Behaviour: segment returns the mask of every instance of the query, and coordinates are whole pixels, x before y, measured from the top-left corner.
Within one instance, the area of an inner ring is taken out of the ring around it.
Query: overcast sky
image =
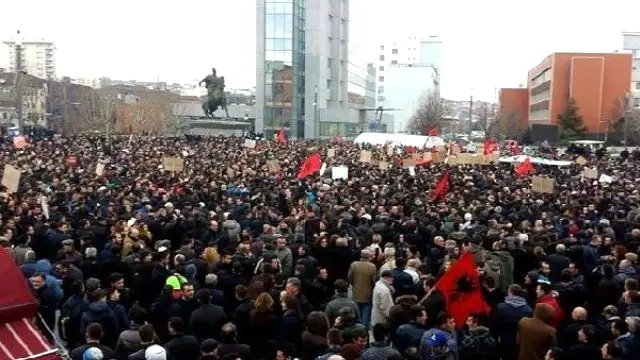
[[[224,77],[229,87],[244,88],[255,86],[255,29],[256,7],[255,0],[183,0],[179,1],[123,0],[19,0],[3,0],[0,38],[7,39],[19,28],[25,36],[45,37],[56,42],[58,50],[56,68],[58,76],[93,77],[108,76],[115,79],[157,80],[186,83],[202,78],[214,65]],[[374,61],[382,38],[394,37],[440,35],[445,43],[442,76],[443,96],[454,99],[467,99],[471,93],[483,100],[493,100],[494,88],[515,87],[526,81],[527,70],[538,64],[546,55],[557,51],[610,52],[621,48],[623,31],[640,31],[640,1],[636,0],[482,0],[448,0],[444,1],[416,0],[351,0],[351,37],[365,53],[361,58]]]

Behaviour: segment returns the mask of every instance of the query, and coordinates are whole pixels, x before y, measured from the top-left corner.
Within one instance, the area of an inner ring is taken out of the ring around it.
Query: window
[[[637,108],[640,108],[640,98],[634,98],[633,101],[633,106]]]
[[[380,55],[379,58],[380,61],[385,61],[385,56],[384,55]]]
[[[392,55],[397,55],[398,53],[398,49],[392,49]]]
[[[378,86],[378,93],[380,94],[384,93],[384,86]]]
[[[381,45],[380,48],[381,51],[384,51],[385,48],[384,45]]]
[[[392,65],[398,64],[398,61],[396,60],[392,60],[391,62],[391,66]]]
[[[331,68],[332,66],[332,58],[327,58],[327,68]]]
[[[328,15],[329,24],[330,23],[334,22],[333,21],[333,16],[332,15]]]
[[[635,84],[635,88],[636,90],[640,90],[640,81],[636,81]]]
[[[383,66],[379,66],[379,71],[384,71],[385,67]]]
[[[379,82],[384,82],[384,76],[379,76]]]

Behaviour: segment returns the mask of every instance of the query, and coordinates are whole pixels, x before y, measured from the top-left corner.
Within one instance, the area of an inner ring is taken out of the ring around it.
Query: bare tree
[[[418,108],[409,121],[408,128],[407,130],[412,133],[427,135],[432,128],[440,128],[444,125],[443,118],[450,113],[449,105],[434,91],[429,90],[422,95],[420,99]]]
[[[613,108],[612,119],[602,128],[607,129],[604,141],[610,140],[614,144],[622,144],[626,141],[626,145],[636,145],[640,143],[639,138],[640,140],[640,110],[632,108],[630,105],[630,97],[620,97]]]
[[[488,135],[499,137],[503,136],[509,139],[516,139],[520,137],[522,129],[520,125],[520,122],[515,112],[509,112],[511,113],[501,114],[503,113],[498,114],[494,120],[488,125],[487,130]]]
[[[477,111],[478,117],[478,121],[472,125],[475,131],[476,130],[487,132],[490,125],[490,118],[492,111],[489,103],[482,102]]]

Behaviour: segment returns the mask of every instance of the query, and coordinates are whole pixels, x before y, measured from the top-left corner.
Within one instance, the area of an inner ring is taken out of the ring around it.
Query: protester
[[[9,143],[0,144],[3,163],[21,170],[16,190],[0,189],[0,251],[11,252],[38,301],[38,325],[50,341],[62,337],[73,359],[302,359],[382,359],[531,360],[572,358],[635,359],[640,357],[640,305],[638,251],[640,247],[640,152],[634,151],[622,157],[594,156],[574,148],[561,156],[547,144],[537,154],[550,158],[545,165],[530,161],[524,168],[507,163],[488,162],[459,165],[445,156],[443,149],[378,146],[357,147],[348,141],[308,140],[293,141],[259,140],[253,148],[240,137],[83,136],[32,139],[19,150]],[[576,161],[579,152],[585,165],[555,166],[551,160]],[[332,176],[337,165],[349,167],[346,179]],[[586,178],[585,166],[609,178]],[[539,177],[554,179],[550,188],[540,189]],[[426,153],[432,155],[429,161],[414,161]],[[411,157],[416,167],[402,166]]]

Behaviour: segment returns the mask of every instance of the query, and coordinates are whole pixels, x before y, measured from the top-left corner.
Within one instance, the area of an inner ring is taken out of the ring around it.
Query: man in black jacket
[[[197,294],[196,297],[200,307],[194,311],[191,317],[191,330],[194,336],[200,341],[211,338],[218,338],[222,327],[227,319],[224,309],[220,306],[211,304],[211,295],[208,289],[200,289]]]
[[[244,360],[253,360],[254,358],[250,346],[246,344],[242,344],[237,342],[237,337],[236,326],[232,323],[227,323],[222,327],[220,340],[220,344],[218,348],[218,358],[223,359],[227,355],[231,354],[235,354],[240,355],[239,357]]]
[[[93,323],[86,327],[85,338],[86,344],[78,347],[71,351],[70,356],[72,360],[82,360],[84,352],[88,349],[94,347],[98,348],[102,353],[104,359],[110,359],[115,356],[115,352],[109,347],[100,343],[101,339],[103,335],[103,330],[101,324]]]
[[[187,360],[198,359],[200,355],[200,345],[197,339],[191,335],[185,335],[185,324],[181,317],[172,317],[169,322],[169,333],[172,339],[164,345],[171,359],[176,360]]]

